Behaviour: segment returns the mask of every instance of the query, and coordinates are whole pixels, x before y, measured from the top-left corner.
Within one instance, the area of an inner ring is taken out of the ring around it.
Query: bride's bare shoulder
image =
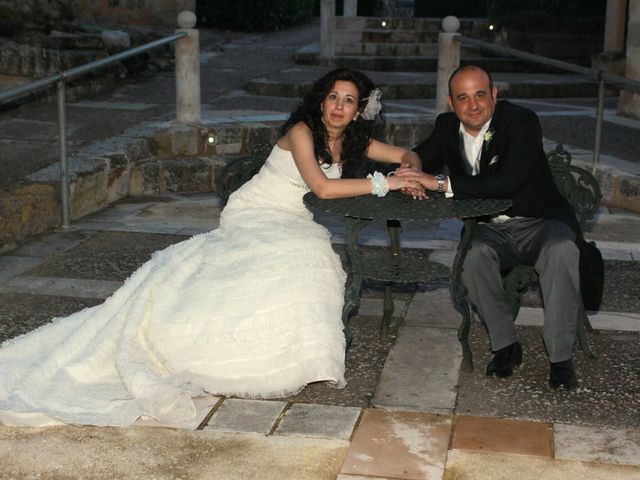
[[[303,122],[299,122],[289,129],[285,135],[279,139],[277,143],[280,148],[287,150],[292,150],[292,144],[312,140],[312,134],[310,128]]]

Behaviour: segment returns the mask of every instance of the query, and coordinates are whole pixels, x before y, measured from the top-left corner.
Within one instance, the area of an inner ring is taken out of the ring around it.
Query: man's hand
[[[411,168],[403,166],[397,169],[394,174],[400,177],[419,184],[424,188],[431,191],[437,191],[438,186],[437,181],[433,175],[428,174],[421,171],[417,171]],[[445,185],[445,191],[447,186]]]
[[[411,179],[414,183],[415,187],[404,187],[399,190],[404,194],[410,196],[414,199],[424,199],[428,198],[428,196],[418,182],[412,179]],[[409,163],[402,163],[400,167],[393,172],[389,173],[389,176],[394,176],[398,171],[403,170],[409,170],[415,172],[419,172],[421,171],[418,165],[412,165]],[[408,178],[405,180],[409,180]]]

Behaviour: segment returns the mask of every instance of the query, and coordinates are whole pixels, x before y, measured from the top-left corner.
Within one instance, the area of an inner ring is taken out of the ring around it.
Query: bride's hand
[[[420,199],[427,198],[423,188],[419,183],[414,180],[404,178],[393,175],[389,175],[387,179],[389,186],[389,190],[400,190],[404,193],[411,196],[415,199]]]

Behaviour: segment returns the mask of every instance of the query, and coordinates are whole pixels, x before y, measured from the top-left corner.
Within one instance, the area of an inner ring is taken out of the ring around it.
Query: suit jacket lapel
[[[464,144],[461,136],[459,131],[460,125],[459,121],[455,121],[455,128],[450,133],[448,140],[451,151],[455,152],[455,166],[457,171],[469,173],[464,155]]]
[[[501,111],[501,105],[498,103],[493,115],[487,132],[491,132],[491,139],[483,142],[480,161],[480,173],[485,171],[491,160],[496,154],[496,141],[495,134],[499,124],[499,119]]]

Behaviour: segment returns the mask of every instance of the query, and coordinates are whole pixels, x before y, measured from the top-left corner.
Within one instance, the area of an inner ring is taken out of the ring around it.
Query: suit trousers
[[[493,352],[513,343],[517,340],[514,321],[502,281],[502,276],[515,266],[525,264],[533,266],[538,273],[544,305],[543,337],[550,362],[559,362],[571,358],[577,332],[577,322],[582,308],[579,281],[579,252],[575,243],[576,235],[564,222],[546,219],[523,217],[516,217],[501,223],[479,223],[463,265],[462,280],[470,299],[488,330]]]

